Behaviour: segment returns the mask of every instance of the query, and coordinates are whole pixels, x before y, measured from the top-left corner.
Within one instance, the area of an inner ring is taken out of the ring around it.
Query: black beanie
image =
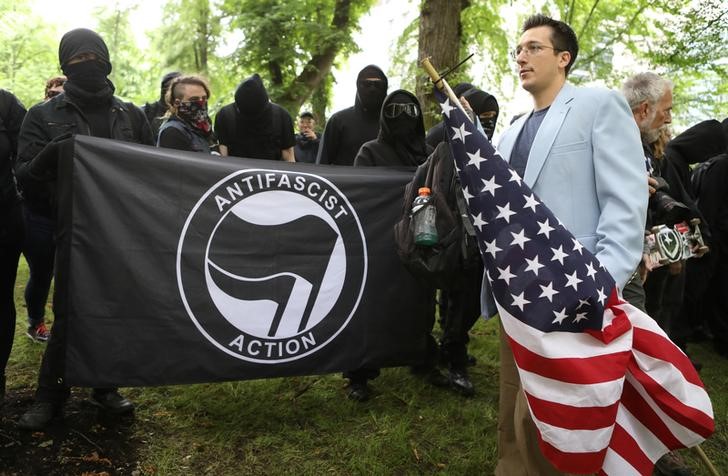
[[[103,39],[95,32],[89,29],[79,28],[67,32],[62,38],[59,45],[59,62],[62,68],[74,57],[83,53],[94,53],[97,57],[108,65],[108,75],[112,68],[108,49]]]

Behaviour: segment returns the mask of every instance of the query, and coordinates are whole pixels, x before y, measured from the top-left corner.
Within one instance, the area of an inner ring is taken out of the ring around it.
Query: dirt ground
[[[16,423],[32,402],[32,392],[28,390],[13,391],[9,390],[0,407],[0,476],[52,475],[67,476],[98,476],[125,475],[140,476],[154,473],[153,469],[141,467],[138,461],[139,450],[146,441],[135,435],[148,433],[135,431],[137,423],[133,416],[111,416],[100,411],[88,401],[88,390],[75,390],[64,408],[64,416],[56,419],[42,432],[31,432],[18,429]]]

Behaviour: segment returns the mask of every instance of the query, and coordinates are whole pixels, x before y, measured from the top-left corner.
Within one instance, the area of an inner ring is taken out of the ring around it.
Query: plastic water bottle
[[[413,203],[412,212],[414,239],[415,245],[428,246],[434,246],[438,241],[438,237],[436,225],[436,209],[432,201],[431,189],[427,187],[422,187],[418,189],[418,195]]]

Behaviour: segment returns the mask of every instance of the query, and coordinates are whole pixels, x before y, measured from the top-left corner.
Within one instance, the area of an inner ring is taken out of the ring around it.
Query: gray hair
[[[646,72],[637,74],[626,80],[622,86],[622,92],[632,110],[633,110],[646,100],[650,106],[654,106],[664,95],[667,91],[671,91],[673,87],[673,83],[669,80],[658,75],[652,72]]]

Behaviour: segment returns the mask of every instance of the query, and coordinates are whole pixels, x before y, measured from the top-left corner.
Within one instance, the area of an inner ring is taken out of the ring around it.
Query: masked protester
[[[379,123],[380,127],[377,138],[363,144],[354,161],[354,166],[418,166],[426,160],[428,152],[424,137],[424,126],[420,104],[416,97],[408,91],[398,90],[387,96],[381,108]]]
[[[5,395],[5,370],[11,351],[15,334],[16,314],[14,296],[16,273],[23,240],[23,226],[20,196],[17,191],[12,166],[17,150],[18,133],[26,111],[24,107],[13,94],[0,88],[0,406]]]
[[[353,166],[374,166],[415,167],[425,162],[429,151],[424,138],[424,125],[419,100],[411,93],[404,90],[396,90],[384,99],[380,110],[379,129],[376,139],[363,143],[354,161]],[[364,367],[345,372],[343,376],[349,380],[348,397],[353,400],[362,401],[369,399],[371,392],[367,382],[379,376],[379,368]],[[447,378],[436,369],[436,354],[437,344],[429,334],[427,338],[428,345],[427,362],[412,369],[414,373],[421,375],[433,384],[443,386],[448,384]],[[432,311],[430,317],[434,323],[434,298],[432,304],[426,307]]]
[[[235,92],[235,102],[224,106],[216,116],[215,127],[220,143],[220,151],[222,155],[271,160],[295,161],[293,148],[295,144],[292,118],[284,108],[270,101],[265,87],[259,75],[255,74],[240,83]]]
[[[355,158],[361,146],[366,142],[377,138],[380,126],[379,121],[380,110],[387,93],[388,85],[387,77],[379,67],[370,64],[360,71],[357,78],[357,92],[354,106],[344,109],[333,114],[327,122],[320,143],[316,162],[320,164],[352,165]]]
[[[157,146],[162,147],[196,152],[209,153],[217,152],[217,141],[213,133],[207,107],[210,94],[209,86],[203,79],[197,76],[181,76],[172,80],[167,93],[168,112],[167,119],[160,128]]]
[[[45,217],[55,226],[56,163],[61,141],[75,134],[153,145],[151,130],[144,114],[139,108],[114,96],[114,86],[108,78],[112,68],[106,44],[98,34],[88,29],[77,29],[64,34],[59,46],[59,59],[62,71],[68,79],[63,87],[65,92],[32,107],[28,112],[20,130],[18,141],[18,157],[15,170],[27,207],[35,214]],[[55,417],[61,413],[63,404],[71,392],[65,381],[65,358],[67,334],[66,293],[62,292],[54,296],[55,323],[42,360],[34,403],[18,422],[21,429],[36,430],[43,428]],[[106,411],[117,414],[130,413],[134,405],[112,388],[93,390],[91,402]],[[66,277],[56,274],[56,289],[68,289]]]
[[[487,137],[492,140],[495,129],[499,113],[499,106],[495,97],[488,93],[476,88],[472,88],[464,93],[463,97],[467,100],[478,119]]]
[[[168,109],[168,105],[166,101],[166,95],[172,80],[182,75],[180,72],[174,71],[165,74],[161,80],[160,89],[160,95],[158,100],[152,103],[145,103],[141,108],[147,118],[152,130],[153,137],[156,139],[159,134],[159,130],[165,119]]]

